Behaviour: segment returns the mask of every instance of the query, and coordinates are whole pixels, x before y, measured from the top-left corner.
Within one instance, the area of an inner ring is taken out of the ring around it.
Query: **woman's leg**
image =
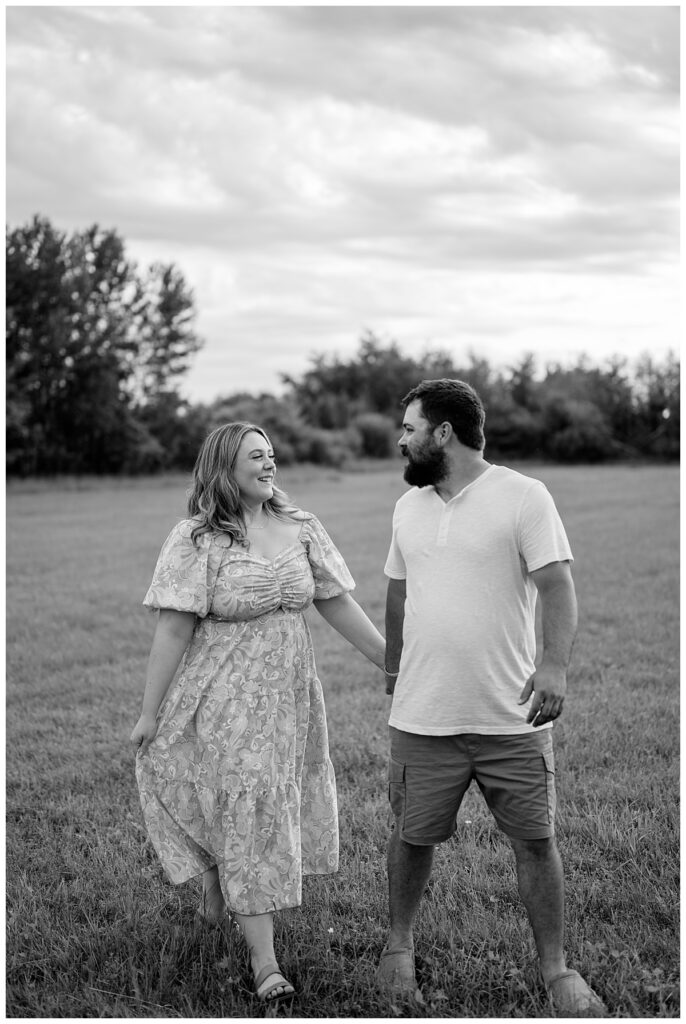
[[[250,952],[251,965],[256,977],[267,964],[276,962],[274,947],[273,913],[268,913],[252,916],[243,915],[234,913],[234,917],[239,925]]]
[[[274,913],[268,913],[252,916],[233,914],[240,928],[250,951],[251,965],[256,980],[268,966],[277,964],[274,948]],[[258,989],[258,996],[263,985],[269,991],[269,1001],[292,993],[293,989],[280,973],[271,972],[264,977],[263,982]],[[283,984],[275,984],[279,977],[283,980]]]
[[[203,887],[201,907],[199,913],[206,920],[212,923],[219,923],[226,916],[226,907],[221,890],[218,869],[216,865],[204,872],[202,880]]]

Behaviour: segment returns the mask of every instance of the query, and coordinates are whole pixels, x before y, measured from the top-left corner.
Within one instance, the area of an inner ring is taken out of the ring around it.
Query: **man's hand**
[[[532,724],[537,727],[552,721],[559,717],[562,711],[567,686],[566,681],[566,670],[553,668],[541,665],[525,685],[520,695],[518,704],[524,704],[535,694],[527,718],[527,723]]]
[[[395,686],[397,679],[398,673],[391,674],[387,672],[385,673],[386,693],[388,695],[392,695],[394,692]]]

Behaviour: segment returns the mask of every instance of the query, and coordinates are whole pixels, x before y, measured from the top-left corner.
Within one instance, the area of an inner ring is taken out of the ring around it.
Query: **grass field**
[[[142,827],[128,736],[137,717],[154,619],[140,607],[163,538],[184,509],[185,479],[10,486],[7,497],[7,1017],[256,1017],[264,1013],[251,994],[250,971],[234,928],[226,935],[194,924],[197,883],[177,888],[166,882]],[[678,701],[678,470],[673,467],[526,468],[547,483],[563,515],[574,553],[580,618],[565,712],[555,728],[559,802],[558,836],[567,878],[567,950],[569,963],[587,976],[618,1018],[679,1017]],[[466,797],[455,838],[438,849],[435,873],[419,917],[416,939],[424,1006],[390,1007],[373,992],[372,979],[387,924],[385,852],[389,821],[385,782],[387,703],[381,676],[312,612],[311,625],[328,711],[331,747],[340,792],[341,872],[328,879],[306,879],[303,908],[281,915],[276,932],[283,967],[300,993],[287,1014],[297,1018],[474,1017],[548,1017],[551,1012],[539,982],[530,931],[516,893],[512,855],[473,788]],[[283,473],[280,480],[298,503],[319,515],[345,556],[358,583],[357,598],[381,628],[386,585],[382,573],[394,501],[404,489],[399,461],[360,474],[299,468]]]

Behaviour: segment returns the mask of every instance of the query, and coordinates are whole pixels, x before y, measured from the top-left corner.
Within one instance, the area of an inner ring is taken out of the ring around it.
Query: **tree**
[[[218,399],[209,408],[209,429],[231,421],[244,421],[254,423],[265,429],[274,445],[277,464],[286,465],[295,462],[308,462],[339,466],[352,454],[356,454],[360,436],[354,431],[330,430],[311,425],[302,418],[290,400],[278,398],[267,393],[256,396],[246,393],[240,393]]]
[[[372,458],[388,458],[392,456],[395,450],[398,437],[398,432],[392,419],[380,413],[372,412],[367,412],[359,415],[352,421],[352,426],[359,436],[359,453],[364,456]]]
[[[591,401],[572,397],[568,393],[551,391],[545,397],[542,412],[544,426],[543,439],[543,452],[555,461],[592,463],[605,461],[613,454],[612,437],[607,420],[602,410]]]
[[[607,451],[604,457],[635,454],[632,443],[632,435],[635,418],[635,398],[625,359],[616,358],[610,360],[603,366],[592,366],[584,355],[571,367],[565,368],[559,365],[548,365],[544,381],[539,385],[539,402],[550,405],[550,396],[565,396],[569,401],[594,406],[601,414],[605,427]]]
[[[661,367],[649,353],[644,354],[639,361],[636,374],[637,409],[635,419],[635,443],[641,452],[664,458],[678,458],[680,447],[680,363],[671,351]]]
[[[180,271],[173,265],[154,263],[148,270],[144,279],[138,281],[134,316],[137,344],[131,364],[128,388],[133,396],[142,402],[153,401],[172,390],[175,380],[188,370],[191,358],[202,344],[193,331],[194,310],[193,298]]]
[[[422,379],[444,377],[462,377],[488,396],[491,374],[487,363],[470,353],[469,366],[462,370],[456,367],[450,355],[440,350],[427,350],[416,358],[403,355],[395,342],[383,343],[371,332],[366,332],[361,339],[356,357],[344,362],[336,356],[316,355],[311,358],[312,366],[299,381],[288,375],[282,375],[302,416],[308,423],[327,429],[347,428],[360,415],[371,412],[389,416],[397,426],[402,418],[401,398]]]
[[[56,230],[47,218],[35,217],[30,225],[8,232],[6,245],[7,321],[7,402],[12,414],[7,437],[9,470],[17,473],[115,472],[127,465],[135,465],[135,446],[153,450],[139,411],[173,388],[174,382],[200,344],[191,327],[193,300],[176,268],[155,264],[141,280],[134,264],[125,257],[124,244],[115,231],[102,231],[97,225],[69,236]]]
[[[509,390],[511,399],[516,406],[532,412],[537,410],[539,406],[538,399],[539,385],[536,378],[535,356],[531,353],[525,353],[518,363],[510,369]]]
[[[362,411],[364,400],[363,396],[364,382],[361,368],[356,363],[343,363],[337,357],[320,354],[312,357],[312,366],[299,381],[287,374],[282,374],[282,380],[289,387],[299,414],[307,424],[325,429],[338,429],[346,427],[357,411]]]

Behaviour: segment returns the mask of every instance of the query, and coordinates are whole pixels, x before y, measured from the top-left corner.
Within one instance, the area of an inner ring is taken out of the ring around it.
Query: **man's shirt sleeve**
[[[550,563],[560,561],[573,561],[573,557],[566,533],[552,497],[545,486],[537,481],[526,493],[520,511],[518,526],[519,549],[530,573]]]
[[[402,580],[406,579],[406,567],[404,559],[402,555],[398,539],[398,508],[396,504],[393,517],[393,525],[391,542],[384,570],[385,575],[392,579]]]

